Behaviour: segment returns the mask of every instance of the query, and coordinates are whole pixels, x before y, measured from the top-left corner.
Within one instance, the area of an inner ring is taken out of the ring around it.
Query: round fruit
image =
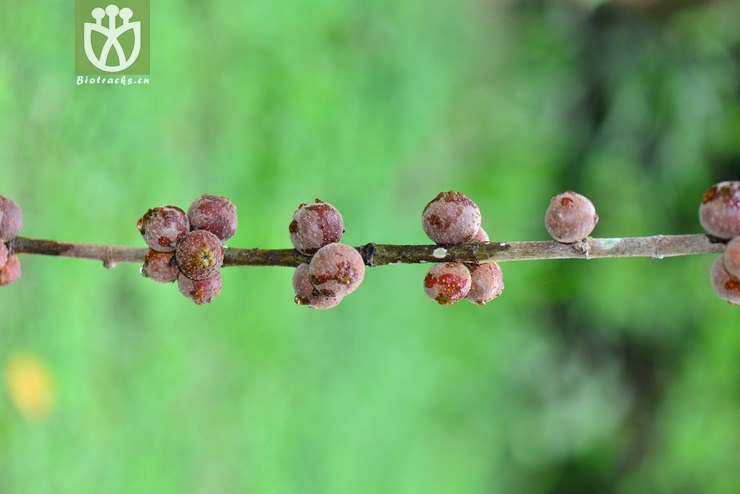
[[[176,258],[180,271],[186,276],[194,280],[203,280],[216,275],[223,264],[223,247],[219,238],[211,232],[203,230],[189,232],[178,246],[176,252]]]
[[[142,275],[159,283],[171,283],[177,280],[180,273],[176,260],[175,254],[170,252],[158,252],[150,249],[145,258],[142,270]]]
[[[360,284],[364,278],[365,268],[364,262],[358,251],[348,245],[337,243],[332,243],[319,249],[310,261],[309,270],[310,280],[319,293],[326,296],[335,297],[343,297],[354,291]]]
[[[174,252],[179,242],[181,242],[190,230],[188,219],[183,210],[174,206],[166,206],[149,209],[137,223],[137,227],[149,247],[154,250],[161,252]]]
[[[583,196],[572,191],[567,191],[552,198],[546,212],[545,219],[545,226],[550,235],[557,241],[564,243],[572,243],[586,238],[594,229],[599,219],[594,207],[590,200]]]
[[[740,281],[740,236],[730,241],[727,245],[723,255],[724,259],[724,266],[729,275],[735,279]]]
[[[723,299],[733,305],[740,305],[740,281],[733,279],[729,274],[724,267],[724,259],[721,255],[714,263],[711,269],[710,276],[712,285],[716,293]]]
[[[214,234],[224,242],[228,240],[236,233],[238,222],[236,207],[228,198],[214,195],[203,195],[194,201],[188,210],[188,216],[192,230],[206,230]]]
[[[193,280],[181,274],[178,278],[178,288],[183,295],[194,302],[199,305],[212,302],[220,293],[222,286],[222,276],[220,272],[216,272],[215,276],[201,280]]]
[[[705,231],[714,236],[727,239],[740,235],[740,181],[724,181],[711,186],[703,195],[699,211],[700,222]]]
[[[336,306],[342,299],[342,297],[331,297],[320,294],[313,285],[310,280],[309,269],[309,265],[304,263],[298,266],[295,271],[293,277],[293,287],[296,294],[294,300],[298,305],[306,305],[315,309],[327,309]]]
[[[424,288],[427,295],[440,304],[452,304],[466,297],[471,288],[472,280],[470,272],[464,264],[460,263],[440,263],[431,268],[425,278],[424,283]]]
[[[471,242],[489,242],[490,240],[488,235],[486,231],[481,227],[476,234],[470,241]]]
[[[23,225],[23,217],[21,209],[17,203],[6,197],[0,195],[0,242],[6,242],[16,237],[20,231]]]
[[[8,250],[6,246],[3,242],[0,242],[0,270],[4,267],[7,262],[9,253],[8,254]]]
[[[451,191],[439,193],[424,209],[422,215],[422,226],[429,238],[438,244],[461,244],[470,240],[479,232],[481,225],[481,214],[477,205],[463,194],[458,192]]]
[[[291,241],[297,250],[305,254],[313,254],[320,248],[331,243],[336,243],[340,241],[344,232],[344,226],[343,219],[339,211],[332,205],[317,199],[315,203],[307,204],[301,204],[295,213],[289,227]]]
[[[494,262],[484,263],[470,267],[471,279],[471,287],[466,297],[471,302],[482,305],[500,296],[504,289],[504,284],[501,270],[498,264]]]
[[[20,261],[18,257],[14,255],[9,256],[5,265],[0,271],[0,286],[5,286],[10,284],[14,282],[21,277],[22,273],[21,268]]]

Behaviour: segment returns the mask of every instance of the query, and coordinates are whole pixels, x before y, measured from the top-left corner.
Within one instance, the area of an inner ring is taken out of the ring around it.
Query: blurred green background
[[[713,257],[505,263],[505,294],[487,306],[437,306],[422,292],[425,265],[370,268],[360,289],[333,310],[321,312],[293,305],[290,268],[226,268],[222,295],[210,306],[196,307],[171,287],[143,280],[133,264],[106,271],[98,262],[23,256],[24,278],[0,291],[0,355],[5,369],[0,408],[0,492],[5,493],[541,493],[738,493],[740,476],[740,312],[715,296],[707,279]],[[230,246],[274,248],[289,247],[287,226],[297,205],[317,197],[335,204],[346,218],[346,243],[427,243],[419,221],[422,207],[441,190],[461,190],[478,203],[492,241],[547,239],[542,217],[551,195],[570,188],[591,197],[601,217],[595,237],[700,232],[696,213],[702,192],[715,181],[740,178],[740,6],[737,1],[506,1],[330,0],[153,2],[150,86],[76,86],[74,74],[74,6],[72,1],[0,2],[0,192],[22,204],[27,237],[144,246],[134,223],[148,207],[171,204],[185,208],[202,192],[229,196],[238,207],[241,225]],[[15,404],[11,390],[25,385],[42,404],[36,414]],[[37,363],[17,371],[18,358]]]

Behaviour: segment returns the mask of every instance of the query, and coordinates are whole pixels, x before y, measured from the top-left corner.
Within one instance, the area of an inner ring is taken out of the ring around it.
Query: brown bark
[[[716,253],[722,253],[726,245],[723,241],[701,234],[689,235],[661,235],[645,237],[610,238],[589,238],[576,244],[565,244],[552,241],[475,243],[450,246],[428,245],[396,245],[371,243],[356,248],[362,255],[366,265],[371,266],[433,262],[455,262],[476,263],[492,261],[498,262],[528,260],[613,258],[620,257],[647,257],[659,259],[666,257]],[[109,268],[119,263],[142,263],[148,250],[144,248],[61,242],[18,237],[10,245],[14,253],[55,256],[99,260]],[[225,248],[224,266],[295,266],[309,261],[311,257],[290,249],[273,250]]]

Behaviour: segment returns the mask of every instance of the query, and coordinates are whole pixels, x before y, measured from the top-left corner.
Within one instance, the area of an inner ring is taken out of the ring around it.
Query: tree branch
[[[413,264],[429,262],[462,262],[469,263],[558,259],[583,259],[629,257],[647,257],[659,259],[669,257],[716,253],[722,253],[725,247],[725,241],[703,234],[689,235],[662,235],[643,237],[613,238],[591,238],[572,244],[564,244],[553,241],[473,243],[453,246],[368,244],[356,248],[368,266],[379,266],[399,264]],[[43,255],[100,260],[110,269],[119,263],[142,263],[149,249],[118,246],[70,243],[18,237],[8,245],[15,254]],[[280,249],[276,250],[225,248],[224,266],[295,266],[309,261],[311,257],[290,249]]]

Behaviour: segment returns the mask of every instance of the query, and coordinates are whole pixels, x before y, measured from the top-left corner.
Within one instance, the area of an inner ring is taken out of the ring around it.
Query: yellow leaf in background
[[[5,385],[10,399],[15,407],[23,416],[33,419],[42,419],[49,415],[54,405],[54,389],[51,372],[45,362],[36,355],[25,353],[17,353],[9,357],[5,364]]]

